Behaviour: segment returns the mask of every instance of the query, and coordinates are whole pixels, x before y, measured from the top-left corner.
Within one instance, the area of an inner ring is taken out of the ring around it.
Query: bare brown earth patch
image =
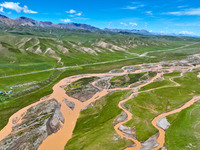
[[[17,124],[12,127],[12,133],[10,134],[6,137],[0,142],[0,149],[2,150],[6,150],[23,149],[36,150],[45,138],[49,135],[53,133],[55,133],[59,130],[61,126],[60,122],[61,120],[64,124],[64,120],[60,111],[60,105],[56,100],[52,99],[53,100],[45,101],[35,106],[28,109],[26,114],[22,117],[22,121],[20,122],[19,123],[19,119],[15,118],[12,123]]]

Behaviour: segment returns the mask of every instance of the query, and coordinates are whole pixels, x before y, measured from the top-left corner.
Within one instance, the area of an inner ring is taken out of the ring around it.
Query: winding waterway
[[[47,99],[43,99],[20,110],[11,116],[8,123],[0,132],[0,141],[10,134],[12,132],[12,128],[15,124],[13,123],[13,119],[18,118],[18,124],[22,121],[23,116],[27,111],[30,108],[42,102],[47,101],[51,99],[56,99],[61,105],[61,112],[65,120],[64,124],[62,124],[61,128],[58,132],[47,137],[38,148],[40,150],[63,150],[68,140],[72,138],[73,131],[75,127],[78,118],[82,109],[87,106],[91,103],[95,101],[100,99],[108,94],[108,93],[119,90],[133,90],[133,91],[153,82],[157,79],[162,77],[163,73],[162,71],[162,66],[159,64],[154,67],[148,70],[158,72],[156,76],[151,79],[147,82],[139,85],[135,87],[131,88],[131,85],[125,88],[103,89],[96,93],[93,97],[86,101],[82,102],[78,100],[67,95],[63,87],[72,83],[80,79],[88,77],[109,77],[125,75],[131,73],[138,73],[148,71],[142,68],[142,65],[136,65],[141,68],[138,70],[132,71],[125,69],[127,67],[122,67],[123,73],[113,73],[91,74],[77,75],[69,77],[63,79],[59,82],[53,87],[53,92]],[[121,136],[131,140],[137,145],[134,147],[129,147],[126,149],[137,150],[141,148],[141,143],[136,139],[128,137],[122,132],[119,129],[120,126],[125,123],[132,119],[132,114],[122,106],[125,102],[131,99],[135,95],[136,95],[142,92],[133,92],[129,97],[121,101],[118,105],[127,115],[127,120],[119,123],[114,126],[115,131]],[[180,111],[188,107],[194,103],[199,97],[195,97],[190,101],[180,108],[170,112],[162,114],[155,118],[151,123],[158,129],[160,134],[158,140],[159,146],[154,149],[156,150],[162,147],[165,141],[165,131],[156,126],[157,120],[161,118]],[[65,103],[64,99],[66,99],[69,101],[74,102],[75,106],[74,110],[71,110]],[[178,86],[180,85],[171,79],[169,79],[173,82]],[[176,69],[168,69],[169,72],[172,72]],[[193,66],[188,69],[193,68]],[[95,86],[95,83],[92,84]]]
[[[157,123],[160,118],[166,117],[173,114],[177,113],[183,110],[184,109],[185,109],[194,104],[195,102],[200,100],[200,96],[196,96],[194,97],[188,102],[181,107],[172,111],[165,113],[162,114],[153,119],[152,123],[154,127],[156,127],[159,131],[159,136],[157,140],[157,141],[159,145],[159,146],[153,149],[153,150],[157,150],[163,147],[163,146],[165,142],[165,130],[164,130],[161,128],[157,126]]]

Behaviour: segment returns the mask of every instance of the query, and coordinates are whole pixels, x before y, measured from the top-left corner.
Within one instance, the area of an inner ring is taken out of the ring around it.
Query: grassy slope
[[[38,91],[33,92],[35,93],[30,93],[30,95],[24,96],[22,95],[21,97],[13,99],[8,99],[6,102],[0,103],[0,118],[2,121],[0,125],[0,129],[2,129],[6,124],[9,117],[18,110],[32,103],[37,101],[42,97],[51,93],[52,91],[52,89],[51,89],[54,84],[65,77],[66,77],[77,74],[92,73],[100,73],[109,71],[112,69],[120,68],[124,66],[131,65],[139,64],[143,63],[156,62],[160,61],[167,60],[179,59],[179,56],[174,57],[176,56],[171,57],[171,55],[166,55],[163,57],[161,57],[150,60],[147,58],[135,58],[128,60],[121,61],[112,63],[96,65],[87,66],[83,67],[76,67],[73,69],[69,69],[61,73],[62,74],[57,76],[59,77],[54,80],[56,81],[51,81],[48,86]],[[14,83],[13,83],[14,85],[16,84]]]
[[[9,98],[9,96],[13,96],[12,97],[15,95],[16,97],[16,94],[21,95],[23,94],[24,95],[28,93],[30,91],[34,89],[32,88],[36,88],[38,89],[42,86],[46,84],[48,84],[49,80],[53,80],[49,78],[52,76],[53,77],[57,76],[56,71],[47,71],[49,72],[45,72],[33,74],[28,75],[20,76],[9,78],[0,78],[0,90],[4,92],[11,90],[14,92],[10,95],[1,95],[0,98],[0,102],[5,100]],[[22,86],[12,88],[10,87],[14,86],[17,85],[24,85]],[[31,82],[33,83],[29,85],[26,83],[31,83]],[[27,91],[25,93],[25,90],[29,90]]]
[[[113,77],[110,81],[111,85],[115,87],[118,86],[116,87],[121,87],[129,85],[134,83],[140,80],[141,77],[145,74],[146,74],[145,71],[144,73],[130,74],[127,76],[129,77],[123,76],[117,76]],[[128,78],[128,81],[127,79]]]
[[[9,78],[0,78],[0,89],[9,90],[10,88],[10,86],[15,85],[31,82],[36,81],[36,82],[40,82],[44,81],[48,79],[50,75],[51,75],[56,71],[47,71],[49,72],[45,72],[33,74],[28,75],[20,76]]]
[[[196,77],[198,73],[196,72],[185,73],[184,77],[178,78],[174,80],[182,85],[179,87],[171,87],[163,88],[144,93],[139,94],[136,98],[133,99],[128,101],[127,103],[129,106],[133,115],[133,119],[126,124],[136,129],[137,137],[140,141],[144,141],[145,140],[149,137],[157,132],[157,130],[153,127],[151,123],[152,119],[161,113],[167,111],[174,109],[186,102],[190,100],[194,95],[200,94],[199,90],[199,86],[198,83],[200,83],[200,79]]]
[[[198,102],[195,103],[195,104],[186,109],[181,111],[181,112],[167,117],[169,122],[172,124],[166,132],[166,142],[165,144],[168,150],[199,150],[200,146],[200,136],[199,132],[200,128],[200,120],[199,115],[200,117],[200,110],[199,112],[200,107],[200,103]]]
[[[93,77],[88,77],[90,78],[84,78],[76,81],[67,86],[68,89],[75,88],[81,88],[85,86],[89,83],[95,80],[97,78]]]
[[[57,82],[66,77],[72,76],[73,75],[91,73],[98,73],[107,72],[113,69],[120,68],[124,66],[125,65],[131,65],[141,63],[145,60],[142,59],[132,59],[134,60],[129,60],[116,63],[110,63],[106,65],[105,64],[88,66],[82,67],[77,67],[69,69],[67,69],[61,72],[58,72],[53,80],[51,80],[51,82],[45,85],[41,85],[43,86],[38,90],[35,90],[31,92],[27,95],[26,93],[21,95],[18,97],[14,97],[10,99],[5,100],[7,101],[0,102],[0,121],[1,119],[0,129],[1,129],[6,125],[9,118],[9,117],[17,111],[24,107],[29,105],[37,101],[42,97],[52,93],[52,88]],[[40,77],[40,72],[39,75]]]
[[[7,122],[9,117],[14,113],[20,109],[37,101],[42,97],[52,93],[52,86],[60,80],[66,77],[77,74],[88,73],[97,73],[110,71],[112,69],[119,68],[128,65],[132,65],[141,63],[156,62],[166,60],[180,59],[184,58],[188,55],[199,51],[197,46],[193,46],[189,52],[186,48],[182,54],[180,50],[151,54],[153,56],[157,57],[153,59],[145,58],[134,58],[130,60],[126,60],[119,62],[112,63],[99,65],[95,65],[83,67],[76,67],[72,69],[68,69],[61,72],[56,72],[54,79],[51,79],[49,83],[43,84],[40,89],[34,90],[29,93],[25,93],[19,96],[14,97],[3,102],[0,102],[0,121],[1,119],[0,130],[5,126]],[[14,40],[11,42],[17,42],[16,37],[24,38],[25,37],[36,37],[55,38],[61,40],[69,40],[75,42],[84,42],[87,44],[89,40],[91,41],[96,39],[98,37],[99,39],[107,37],[106,41],[107,40],[112,40],[112,38],[118,38],[119,35],[115,33],[100,32],[94,33],[86,31],[77,31],[61,30],[59,29],[53,30],[51,28],[38,30],[37,28],[33,29],[28,28],[20,28],[18,32],[17,29],[9,29],[12,31],[9,33],[1,33],[0,41],[3,39]],[[46,57],[28,53],[27,55],[21,55],[18,50],[16,50],[11,46],[9,53],[11,57],[6,56],[1,59],[0,66],[0,76],[17,74],[27,72],[31,72],[35,70],[41,70],[56,67],[58,66],[57,61],[51,58]],[[99,54],[99,57],[93,55],[81,54],[74,50],[73,55],[66,56],[62,58],[64,58],[64,63],[68,65],[84,64],[85,63],[96,62],[120,59],[128,57],[129,58],[134,57],[120,52],[113,53],[109,52],[104,54]],[[147,36],[131,34],[130,36],[135,38],[148,39],[155,39],[160,42],[167,42],[171,45],[165,46],[160,46],[156,47],[151,45],[148,47],[142,47],[135,49],[129,49],[130,52],[142,53],[147,51],[165,49],[177,47],[189,43],[196,42],[197,39],[190,38],[186,38],[186,41],[179,37]],[[10,85],[14,85],[18,84],[20,80],[26,82],[33,81],[29,78],[34,78],[34,81],[44,81],[48,79],[46,78],[52,74],[44,73],[46,75],[39,73],[28,76],[23,76],[19,78],[7,79],[6,80],[2,79],[2,85],[0,81],[0,87],[2,87],[2,90],[7,90]],[[49,43],[46,41],[42,41],[43,46],[44,45]],[[122,39],[123,38],[127,38],[127,35],[123,35]],[[53,34],[48,34],[51,29]],[[0,30],[4,31],[4,28],[0,28]],[[14,36],[14,39],[10,38]],[[17,52],[16,54],[13,52]]]
[[[57,66],[54,60],[48,59],[47,58],[43,59],[38,59],[41,57],[37,56],[34,56],[34,58],[30,57],[28,57],[28,60],[23,59],[18,62],[14,63],[11,63],[7,61],[4,61],[0,60],[0,77],[6,76],[8,75],[12,75],[24,73],[36,71],[40,70],[44,70],[56,67]],[[27,57],[22,55],[21,55],[20,57]]]
[[[171,80],[166,79],[162,81],[157,81],[149,84],[141,88],[140,91],[143,91],[155,88],[166,86],[172,86],[175,84],[170,81]]]
[[[121,137],[117,135],[112,124],[113,124],[113,121],[122,111],[118,106],[119,101],[121,101],[127,93],[127,91],[122,91],[124,92],[119,92],[113,93],[98,101],[94,103],[94,106],[87,109],[81,112],[81,116],[78,120],[74,131],[73,138],[69,141],[65,147],[65,149],[70,150],[74,150],[74,149],[78,150],[82,149],[83,150],[94,150],[92,149],[105,150],[103,149],[112,150],[121,149],[127,146],[132,144],[132,142]]]
[[[178,72],[174,71],[176,72],[168,73],[164,74],[164,77],[167,78],[171,77],[180,76],[180,74],[182,73]]]
[[[92,47],[89,45],[94,42],[102,39],[107,42],[114,43],[112,44],[126,45],[127,40],[132,40],[136,42],[143,42],[149,45],[145,47],[141,46],[134,49],[129,49],[130,52],[141,53],[153,50],[154,51],[161,49],[165,49],[177,47],[189,43],[196,42],[197,39],[188,38],[155,36],[150,36],[131,34],[120,34],[109,32],[92,32],[80,30],[74,30],[50,29],[42,28],[16,27],[14,28],[1,25],[2,27],[0,30],[4,31],[6,29],[13,32],[1,32],[0,40],[4,46],[9,48],[9,50],[5,50],[1,53],[6,55],[0,61],[0,76],[10,75],[24,73],[38,70],[42,70],[52,68],[59,66],[59,65],[55,59],[40,55],[35,54],[28,52],[25,54],[21,54],[14,44],[18,43],[22,39],[25,37],[30,38],[39,38],[41,48],[45,49],[51,46],[59,55],[62,59],[65,65],[76,65],[92,63],[106,61],[110,61],[114,60],[131,58],[135,57],[135,56],[119,51],[111,52],[107,50],[103,53],[98,53],[98,55],[91,54],[85,53],[81,53],[68,44],[64,41],[63,42],[63,46],[70,50],[70,54],[61,54],[58,48],[54,45],[58,44],[58,40],[69,40],[71,42],[81,42],[87,47]],[[170,59],[184,58],[186,55],[180,57],[180,56],[173,52],[173,54],[170,52],[169,54],[153,58],[157,61],[165,59],[167,60]],[[30,46],[36,43],[27,42],[24,46],[25,49]],[[145,58],[143,62],[154,62],[149,58]],[[150,43],[161,43],[156,46]],[[163,43],[168,43],[168,45],[161,45]],[[51,30],[52,34],[48,34]],[[6,52],[9,54],[5,54]]]

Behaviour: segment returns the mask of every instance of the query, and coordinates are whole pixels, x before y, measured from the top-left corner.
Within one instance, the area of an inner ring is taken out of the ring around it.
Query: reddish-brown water
[[[186,104],[179,108],[174,110],[167,113],[164,113],[160,115],[153,119],[152,123],[154,127],[156,127],[159,131],[159,136],[157,140],[157,141],[159,145],[159,146],[153,149],[153,150],[157,150],[163,147],[163,146],[165,142],[165,131],[157,126],[157,123],[160,118],[166,117],[172,114],[178,113],[179,112],[188,107],[192,105],[198,100],[200,100],[200,96],[196,96],[188,102]]]
[[[53,87],[53,93],[47,99],[43,100],[41,100],[20,110],[11,116],[8,123],[0,132],[0,141],[12,132],[12,126],[14,125],[12,121],[14,118],[18,118],[18,122],[16,123],[20,123],[23,115],[25,114],[28,109],[44,101],[47,101],[54,98],[55,99],[59,102],[61,103],[61,113],[63,114],[65,121],[61,128],[58,132],[47,137],[43,142],[38,149],[41,150],[63,150],[65,145],[67,142],[72,136],[72,134],[78,118],[82,109],[91,103],[105,96],[110,92],[118,90],[131,90],[138,89],[148,84],[153,82],[156,79],[161,77],[163,73],[158,73],[157,76],[152,79],[148,82],[142,85],[133,88],[129,88],[132,86],[129,86],[126,88],[107,89],[103,89],[102,91],[96,93],[92,98],[85,102],[81,102],[78,100],[68,96],[63,88],[60,88],[64,85],[68,85],[82,78],[89,77],[108,77],[119,76],[123,75],[128,74],[128,71],[123,66],[122,70],[125,72],[119,73],[110,73],[96,74],[92,74],[78,75],[69,77],[62,80]],[[123,124],[132,119],[132,114],[127,110],[122,107],[122,103],[123,104],[127,101],[132,98],[134,94],[138,94],[141,92],[137,92],[133,93],[127,98],[121,101],[118,105],[123,111],[127,114],[128,118],[127,120],[116,125],[114,128],[119,135],[128,139],[132,140],[136,145],[135,147],[130,147],[126,149],[130,149],[135,150],[140,148],[141,147],[141,143],[135,139],[130,138],[126,136],[119,130],[119,126]],[[171,114],[178,112],[178,111],[186,108],[185,105],[181,109],[164,114],[161,115],[155,118],[152,122],[155,127],[159,129],[160,135],[158,139],[159,146],[155,149],[159,149],[164,143],[164,134],[165,132],[156,126],[157,120],[162,117]],[[63,100],[65,99],[65,98],[75,103],[75,107],[73,111],[67,106]],[[151,70],[158,71],[162,69],[161,65],[157,65],[159,66],[155,66],[155,68],[151,68]],[[186,106],[192,105],[194,102],[194,100],[192,100],[186,104]],[[140,70],[136,70],[135,72],[131,72],[131,73],[135,73],[144,72],[141,68]],[[174,70],[168,69],[171,73]],[[95,86],[95,83],[92,84]],[[177,86],[179,85],[176,82]],[[172,79],[170,80],[174,82]]]

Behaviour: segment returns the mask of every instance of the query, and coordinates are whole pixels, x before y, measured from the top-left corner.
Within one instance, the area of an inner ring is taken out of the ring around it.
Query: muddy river
[[[133,91],[153,82],[157,79],[162,77],[163,74],[161,65],[155,65],[155,67],[149,69],[150,71],[154,71],[158,72],[156,76],[151,79],[147,82],[139,85],[135,87],[131,88],[131,85],[125,88],[103,89],[95,94],[92,98],[84,102],[82,102],[67,95],[63,87],[72,83],[80,79],[88,77],[109,77],[125,75],[129,73],[136,73],[149,71],[142,68],[138,70],[132,71],[125,69],[126,67],[122,68],[123,72],[119,73],[113,73],[91,74],[77,75],[65,78],[56,84],[53,88],[53,93],[47,98],[39,101],[20,110],[11,116],[8,123],[0,132],[0,141],[7,136],[12,132],[12,126],[14,126],[13,119],[17,119],[17,123],[20,123],[22,120],[22,118],[26,113],[28,109],[42,102],[47,101],[54,98],[61,104],[61,112],[63,115],[65,120],[64,124],[62,124],[61,128],[58,132],[47,137],[39,147],[38,150],[63,150],[68,140],[72,138],[73,131],[75,127],[78,118],[82,109],[87,106],[91,103],[95,101],[100,99],[108,94],[108,93],[119,90],[131,90]],[[121,101],[118,105],[128,116],[126,121],[121,122],[114,126],[115,131],[121,136],[128,139],[132,140],[136,145],[135,147],[130,147],[125,149],[137,150],[141,148],[141,143],[136,139],[125,136],[125,134],[119,130],[119,126],[127,122],[132,119],[132,114],[122,106],[124,103],[134,97],[134,95],[141,93],[139,92],[133,92],[129,97]],[[177,113],[193,104],[199,97],[195,97],[183,106],[177,109],[167,113],[162,114],[155,118],[151,123],[158,129],[160,134],[158,140],[159,146],[155,148],[156,150],[160,148],[164,145],[165,139],[165,131],[161,129],[156,125],[159,118],[165,117],[174,113]],[[65,103],[64,99],[75,103],[75,107],[72,111]],[[175,70],[167,68],[169,72],[173,72]],[[138,67],[142,67],[142,65],[138,65]],[[95,83],[92,84],[95,86]]]

